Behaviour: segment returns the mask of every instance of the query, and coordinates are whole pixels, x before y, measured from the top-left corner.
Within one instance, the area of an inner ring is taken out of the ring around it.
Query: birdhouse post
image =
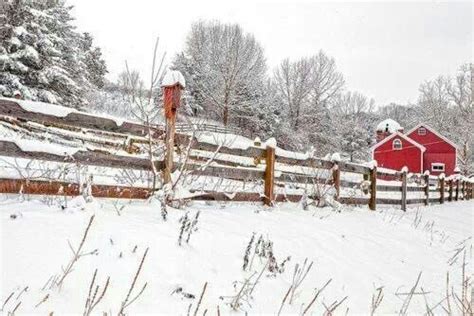
[[[165,166],[163,177],[163,181],[165,184],[171,182],[171,174],[173,170],[173,162],[175,130],[176,119],[177,111],[180,105],[181,94],[181,90],[185,88],[185,81],[183,75],[178,71],[168,71],[164,77],[162,82],[164,107],[164,113],[166,122],[165,133],[165,158],[164,162]]]

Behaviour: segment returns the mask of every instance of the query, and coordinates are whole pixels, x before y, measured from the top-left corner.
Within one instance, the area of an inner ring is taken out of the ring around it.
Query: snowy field
[[[464,251],[458,249],[466,249],[466,261],[471,262],[474,202],[463,201],[427,207],[412,208],[405,213],[395,209],[384,209],[374,212],[363,209],[348,209],[340,213],[327,209],[301,210],[298,204],[284,203],[270,210],[256,204],[209,204],[196,202],[183,210],[170,209],[167,222],[161,220],[158,203],[133,202],[122,207],[111,201],[97,199],[87,204],[80,197],[70,201],[67,209],[61,210],[40,200],[20,201],[16,198],[3,196],[0,201],[1,231],[1,272],[0,305],[14,292],[2,310],[5,315],[19,304],[16,314],[62,315],[83,313],[94,269],[98,269],[96,281],[102,288],[108,275],[110,284],[103,298],[95,308],[93,314],[117,314],[127,294],[145,249],[149,250],[131,297],[135,296],[147,282],[143,294],[124,311],[129,315],[148,314],[186,315],[191,304],[190,315],[194,314],[203,286],[208,283],[197,314],[217,315],[236,314],[229,305],[240,290],[245,279],[251,277],[250,283],[254,282],[264,270],[251,295],[240,300],[240,314],[246,311],[251,315],[276,315],[291,284],[295,265],[313,261],[312,269],[298,287],[290,305],[288,297],[280,314],[303,314],[318,290],[331,280],[305,314],[322,315],[326,306],[343,301],[334,314],[370,314],[372,296],[383,286],[383,298],[375,314],[398,314],[405,304],[408,314],[426,313],[426,299],[429,306],[434,306],[446,296],[446,276],[449,271],[450,287],[461,296],[461,269]],[[243,271],[245,251],[253,233],[273,242],[273,254],[278,264],[291,257],[282,270],[272,273],[266,267],[268,259],[253,255],[255,243],[251,247],[247,271]],[[83,248],[84,252],[97,251],[78,260],[60,288],[48,286],[47,281],[66,267],[72,255],[68,240],[76,250],[92,214],[96,214]],[[200,217],[188,243],[178,244],[182,216],[187,213],[192,220],[198,210]],[[411,301],[407,304],[406,299],[421,271],[421,276]],[[443,312],[442,304],[434,309],[435,314]],[[415,294],[423,290],[427,295]],[[451,300],[452,308],[456,312],[455,304]],[[469,264],[468,274],[473,272]]]

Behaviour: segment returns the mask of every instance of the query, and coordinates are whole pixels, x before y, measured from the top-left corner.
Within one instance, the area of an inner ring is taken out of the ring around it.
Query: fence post
[[[469,192],[469,183],[470,185],[469,181],[465,181],[465,199],[468,200],[470,199]]]
[[[404,211],[406,211],[407,199],[407,172],[404,167],[404,169],[402,169],[401,178],[402,185],[401,186],[401,209]]]
[[[459,179],[457,179],[456,182],[456,186],[455,197],[455,201],[458,201],[459,197]]]
[[[448,201],[450,201],[450,203],[453,199],[453,181],[451,178],[449,181],[449,194]]]
[[[439,181],[440,199],[440,204],[442,204],[444,203],[445,189],[445,182],[444,177],[445,176],[441,175],[439,177],[438,183]]]
[[[472,182],[468,181],[467,184],[467,197],[469,201],[472,197]]]
[[[461,193],[462,191],[462,200],[465,200],[466,198],[466,187],[465,189],[466,183],[464,179],[462,182]]]
[[[424,174],[425,184],[426,182],[425,191],[425,204],[426,206],[429,205],[429,175],[430,177],[429,171]]]
[[[267,145],[266,150],[266,168],[264,178],[265,183],[264,184],[264,193],[265,195],[264,200],[264,204],[269,206],[273,205],[274,197],[274,185],[275,163],[275,146],[271,146]]]
[[[371,210],[376,210],[376,190],[377,184],[376,186],[377,178],[377,167],[374,165],[372,169],[371,168],[369,176],[370,182],[370,189],[369,208]]]
[[[337,162],[333,162],[332,173],[333,180],[334,186],[336,192],[335,197],[336,201],[339,198],[340,194],[340,169]]]

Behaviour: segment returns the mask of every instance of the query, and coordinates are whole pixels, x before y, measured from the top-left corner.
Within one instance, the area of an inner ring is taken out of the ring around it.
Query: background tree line
[[[422,121],[429,124],[458,144],[463,169],[467,172],[473,171],[473,149],[472,64],[461,65],[453,78],[443,75],[420,84],[418,100],[412,104],[376,105],[374,100],[356,91],[349,91],[333,57],[320,50],[310,56],[297,59],[286,59],[272,69],[268,68],[263,47],[251,33],[246,32],[237,24],[226,24],[215,21],[197,21],[191,25],[183,50],[175,55],[166,67],[182,71],[187,81],[181,114],[222,124],[240,127],[244,133],[262,138],[276,137],[280,147],[299,151],[314,150],[320,156],[340,151],[346,159],[354,161],[370,159],[370,148],[374,142],[374,128],[380,120],[391,117],[407,129]],[[130,118],[136,98],[147,98],[143,81],[138,71],[131,69],[121,73],[115,83],[105,80],[107,70],[100,49],[94,46],[90,34],[77,32],[72,24],[71,7],[66,6],[62,0],[35,1],[29,0],[13,0],[2,17],[7,22],[1,32],[0,57],[0,94],[11,97],[15,91],[20,91],[24,98],[61,104]],[[157,87],[153,93],[156,107],[161,105],[161,90]],[[161,119],[157,115],[155,124]]]

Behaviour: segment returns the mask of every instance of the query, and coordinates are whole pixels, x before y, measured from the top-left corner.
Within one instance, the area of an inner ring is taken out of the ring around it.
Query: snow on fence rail
[[[176,124],[176,130],[178,133],[181,132],[191,132],[196,130],[200,131],[204,131],[220,133],[225,133],[241,134],[242,132],[239,128],[226,126],[222,126],[204,123],[193,123],[189,124],[185,123],[180,123]]]
[[[195,176],[212,177],[242,182],[251,181],[260,181],[263,185],[262,192],[222,192],[214,190],[191,190],[190,199],[206,200],[261,201],[268,205],[276,201],[301,201],[309,185],[332,187],[334,199],[345,204],[368,205],[370,209],[375,210],[378,204],[400,205],[404,211],[409,204],[441,203],[472,198],[472,180],[459,176],[443,178],[417,174],[408,175],[406,171],[397,171],[341,161],[317,158],[307,154],[285,151],[272,144],[263,144],[259,142],[235,145],[229,144],[217,144],[201,140],[188,134],[178,134],[176,140],[178,147],[191,145],[192,149],[186,162],[184,168]],[[36,131],[44,131],[48,132],[47,128],[54,127],[56,135],[71,139],[80,138],[82,142],[89,140],[80,132],[86,129],[100,135],[102,131],[120,138],[141,137],[149,132],[148,127],[135,123],[126,122],[119,124],[112,119],[75,111],[54,111],[43,108],[39,109],[37,104],[30,102],[25,106],[21,101],[9,99],[0,99],[0,121],[27,130],[34,121]],[[69,163],[125,169],[152,170],[152,161],[146,155],[127,153],[120,155],[113,151],[92,149],[88,147],[74,148],[62,151],[61,147],[50,149],[51,145],[38,140],[19,140],[0,138],[0,156]],[[15,179],[0,178],[0,193],[19,193],[53,195],[78,195],[81,189],[78,183],[43,180]],[[98,197],[129,198],[148,198],[153,191],[149,188],[133,186],[107,185],[94,184],[91,188],[92,195]],[[362,192],[365,196],[344,196],[345,191],[354,189]],[[163,170],[164,164],[161,157],[153,161],[156,170]],[[321,199],[321,194],[312,190],[308,198]],[[304,193],[287,192],[286,187],[296,188]],[[164,131],[156,129],[153,134],[155,140]],[[183,162],[177,162],[175,167],[181,169]],[[418,193],[418,197],[409,197],[410,193]],[[316,171],[327,171],[323,176]],[[77,129],[71,132],[71,126]],[[414,179],[416,183],[408,183]],[[394,198],[394,194],[401,195]]]

